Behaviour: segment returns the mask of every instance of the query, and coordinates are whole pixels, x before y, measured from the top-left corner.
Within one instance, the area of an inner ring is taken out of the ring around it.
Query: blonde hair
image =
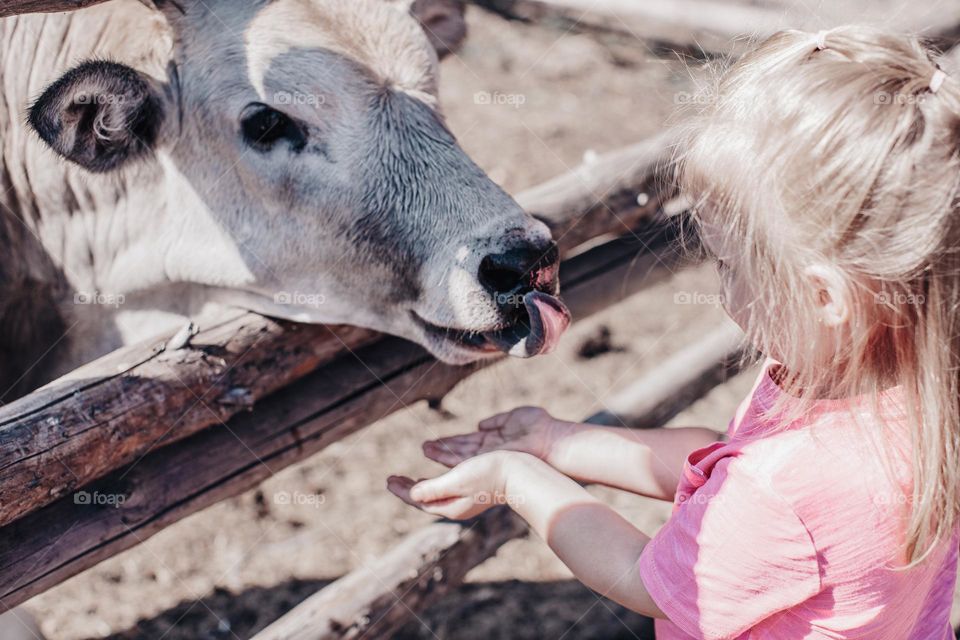
[[[844,396],[869,395],[878,399],[885,388],[902,386],[906,418],[912,421],[913,485],[905,552],[911,564],[919,561],[953,530],[958,518],[960,463],[960,181],[960,84],[953,78],[942,79],[931,53],[917,39],[859,27],[843,27],[816,34],[788,30],[775,34],[731,66],[696,103],[699,111],[690,119],[677,167],[681,189],[696,199],[696,216],[725,236],[729,246],[745,247],[739,266],[762,296],[747,307],[747,337],[764,353],[779,351],[791,367],[785,383],[793,395],[808,399],[812,390],[829,388]],[[853,306],[848,339],[823,346],[810,341],[831,339],[817,324],[815,292],[803,279],[804,265],[831,263],[842,275]],[[838,367],[826,371],[811,360],[821,346],[835,351]]]

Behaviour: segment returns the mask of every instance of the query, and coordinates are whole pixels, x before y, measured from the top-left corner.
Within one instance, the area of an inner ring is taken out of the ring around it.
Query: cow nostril
[[[509,293],[525,282],[529,278],[520,267],[503,263],[498,260],[499,256],[485,256],[481,262],[478,275],[481,285],[491,293]]]
[[[553,293],[555,288],[556,270],[559,259],[556,245],[552,242],[545,246],[527,245],[513,248],[501,253],[487,255],[481,261],[478,273],[478,280],[487,291],[497,297],[497,306],[517,306],[522,304],[517,298],[530,291],[537,289]]]

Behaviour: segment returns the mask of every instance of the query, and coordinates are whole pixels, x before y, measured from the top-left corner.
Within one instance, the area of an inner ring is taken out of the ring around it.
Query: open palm
[[[427,457],[448,467],[453,467],[463,461],[485,453],[502,450],[524,452],[542,459],[547,457],[558,432],[564,423],[554,418],[545,410],[537,407],[521,407],[511,411],[495,415],[480,422],[476,432],[448,437],[424,443],[423,450]]]

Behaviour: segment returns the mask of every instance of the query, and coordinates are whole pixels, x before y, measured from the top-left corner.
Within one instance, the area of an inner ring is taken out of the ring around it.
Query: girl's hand
[[[574,423],[557,420],[541,407],[521,407],[511,411],[495,415],[480,422],[476,432],[425,442],[422,449],[427,457],[448,467],[453,467],[470,458],[494,451],[515,451],[529,454],[547,461],[553,452],[554,444],[573,427]]]
[[[507,503],[504,486],[506,472],[505,467],[512,453],[492,453],[467,460],[444,474],[433,479],[417,481],[401,476],[390,476],[387,482],[388,489],[407,503],[428,513],[453,520],[466,520],[477,516],[494,506]]]

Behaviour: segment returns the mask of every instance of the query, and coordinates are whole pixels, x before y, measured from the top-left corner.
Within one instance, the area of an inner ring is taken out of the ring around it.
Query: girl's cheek
[[[747,307],[746,301],[748,297],[742,286],[729,276],[725,275],[721,280],[722,301],[723,307],[728,316],[742,328],[745,332],[749,323],[749,311]]]
[[[721,298],[722,305],[729,314],[736,308],[736,303],[735,298],[737,293],[735,285],[732,279],[727,271],[721,271],[719,274]]]
[[[729,302],[724,304],[724,309],[727,315],[745,332],[748,330],[748,319],[746,313],[741,309],[731,306]]]

